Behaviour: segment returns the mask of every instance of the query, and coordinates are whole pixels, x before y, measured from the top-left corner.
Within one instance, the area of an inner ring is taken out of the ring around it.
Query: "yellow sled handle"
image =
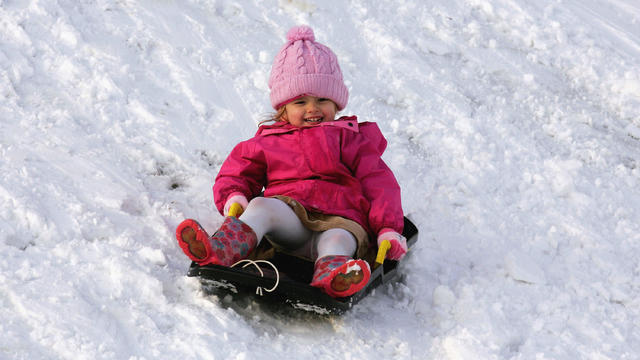
[[[379,246],[375,262],[377,263],[375,265],[376,267],[383,264],[387,253],[390,248],[391,248],[391,244],[389,240],[383,240]]]
[[[228,216],[237,217],[241,215],[243,211],[243,210],[242,206],[238,203],[232,203],[229,209]]]

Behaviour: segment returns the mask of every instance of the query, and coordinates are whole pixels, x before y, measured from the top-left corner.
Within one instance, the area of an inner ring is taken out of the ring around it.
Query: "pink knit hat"
[[[287,42],[280,50],[273,63],[268,85],[271,90],[270,98],[273,108],[277,110],[281,106],[301,95],[311,95],[331,99],[337,104],[338,110],[342,110],[348,103],[348,90],[344,83],[341,71],[335,54],[327,47],[315,41],[313,30],[308,26],[303,25],[291,28],[287,34]]]

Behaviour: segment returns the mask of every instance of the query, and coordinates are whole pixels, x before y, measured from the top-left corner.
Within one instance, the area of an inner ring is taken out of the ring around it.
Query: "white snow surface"
[[[0,359],[637,359],[640,353],[640,4],[634,0],[433,0],[277,0],[0,0]],[[220,165],[234,144],[253,135],[259,122],[270,114],[267,81],[272,61],[290,26],[311,24],[317,39],[337,53],[351,96],[343,114],[378,123],[390,143],[384,157],[402,185],[404,213],[420,228],[419,242],[400,266],[401,281],[383,286],[340,318],[267,308],[260,303],[204,294],[198,280],[185,276],[190,262],[175,243],[174,229],[184,217],[195,218],[212,231],[223,221],[213,206],[211,187]]]

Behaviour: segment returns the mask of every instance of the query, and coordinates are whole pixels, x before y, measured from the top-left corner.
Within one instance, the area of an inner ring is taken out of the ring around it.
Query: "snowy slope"
[[[518,0],[259,1],[221,0],[0,0],[0,334],[0,359],[375,359],[635,359],[640,353],[640,7],[635,0],[568,0],[545,2]],[[318,40],[336,51],[352,95],[345,113],[378,123],[390,142],[385,158],[402,184],[404,210],[420,229],[420,241],[402,266],[403,281],[382,288],[341,318],[323,318],[295,313],[274,313],[254,303],[237,304],[203,294],[197,281],[184,275],[189,263],[175,243],[172,231],[184,217],[198,218],[211,231],[223,220],[212,205],[211,185],[221,163],[234,144],[252,135],[258,122],[270,112],[266,82],[272,59],[292,24],[311,24]]]

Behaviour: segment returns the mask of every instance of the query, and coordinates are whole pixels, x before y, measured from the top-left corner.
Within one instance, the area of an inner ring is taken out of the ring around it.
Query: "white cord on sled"
[[[254,265],[259,271],[261,276],[264,277],[264,274],[258,263],[265,263],[269,265],[274,269],[276,276],[276,281],[274,286],[270,289],[264,289],[264,291],[271,292],[275,290],[279,284],[279,273],[277,268],[271,262],[264,260],[255,260],[243,259],[230,266],[233,267],[242,263],[247,263],[241,268],[244,268],[250,265]],[[263,288],[259,286],[256,289],[256,294],[263,296],[263,291],[262,293]]]

